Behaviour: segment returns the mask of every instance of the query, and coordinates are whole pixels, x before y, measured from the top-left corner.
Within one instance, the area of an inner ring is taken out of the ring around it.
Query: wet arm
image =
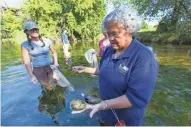
[[[51,53],[52,51],[54,61],[54,65],[57,66],[59,65],[58,62],[57,54],[56,51],[52,45],[50,47]]]
[[[26,69],[28,72],[31,78],[32,77],[34,76],[32,72],[31,62],[30,59],[28,51],[24,48],[22,46],[22,53],[23,59]]]

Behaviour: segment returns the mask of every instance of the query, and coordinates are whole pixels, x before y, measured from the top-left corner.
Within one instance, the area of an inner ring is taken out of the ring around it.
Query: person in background
[[[81,113],[87,110],[90,110],[90,117],[92,117],[96,112],[100,111],[100,118],[103,123],[108,126],[120,125],[133,126],[137,126],[141,125],[144,115],[145,110],[152,96],[157,78],[158,74],[158,65],[156,61],[152,52],[144,45],[132,36],[141,28],[141,19],[136,10],[132,6],[128,5],[121,5],[113,11],[108,14],[105,18],[103,22],[104,29],[106,33],[111,45],[106,49],[101,58],[99,69],[81,66],[73,66],[73,72],[80,73],[96,74],[99,75],[99,91],[100,97],[102,101],[95,105],[87,105],[85,109],[81,111],[72,111],[73,114],[77,113]]]
[[[67,31],[65,30],[64,29],[61,35],[61,37],[63,44],[64,48],[63,46],[63,52],[67,51],[68,53],[69,45],[70,45],[69,42],[67,34]]]
[[[107,35],[105,31],[104,32],[103,24],[101,27],[101,32],[102,32],[104,36],[99,42],[99,51],[96,55],[100,57],[101,57],[103,53],[106,49],[106,48],[110,46],[110,43],[108,37],[107,39]]]
[[[34,21],[29,21],[31,20],[24,22],[24,33],[26,34],[27,38],[27,40],[22,43],[21,46],[22,54],[25,66],[30,76],[32,81],[34,84],[37,83],[37,79],[39,81],[43,88],[45,88],[48,90],[53,90],[53,85],[52,87],[51,82],[57,82],[51,77],[53,76],[53,72],[50,66],[53,63],[55,66],[59,66],[58,63],[57,58],[57,54],[52,44],[52,42],[51,40],[46,38],[42,38],[39,33],[39,29],[37,25]],[[52,52],[54,60],[52,61],[52,59],[50,55],[50,51]],[[32,61],[32,67],[31,64],[31,59]],[[33,66],[33,70],[32,68]]]
[[[71,53],[67,50],[69,50],[70,44],[68,39],[67,32],[66,30],[63,30],[61,37],[63,44],[63,50],[65,62],[68,66],[71,66]]]

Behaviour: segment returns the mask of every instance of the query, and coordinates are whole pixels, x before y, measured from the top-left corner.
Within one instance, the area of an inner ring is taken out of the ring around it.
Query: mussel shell
[[[98,97],[94,95],[86,95],[84,98],[86,103],[91,104],[97,104],[101,102],[101,99]]]
[[[81,100],[77,100],[75,99],[70,102],[70,106],[72,110],[77,111],[83,110],[86,106],[86,105],[85,101]]]

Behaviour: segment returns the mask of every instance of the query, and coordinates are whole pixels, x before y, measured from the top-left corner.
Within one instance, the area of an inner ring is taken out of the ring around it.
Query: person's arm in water
[[[32,81],[34,84],[37,83],[36,77],[35,76],[32,72],[31,62],[30,59],[28,50],[26,50],[26,49],[22,47],[22,53],[23,59],[26,69],[28,72],[30,76]]]
[[[54,64],[55,66],[59,66],[58,61],[56,50],[54,48],[52,44],[50,47],[50,49],[53,55]]]
[[[94,68],[81,66],[74,66],[72,69],[73,72],[81,73],[85,73],[90,74],[99,75],[99,69],[98,68]]]

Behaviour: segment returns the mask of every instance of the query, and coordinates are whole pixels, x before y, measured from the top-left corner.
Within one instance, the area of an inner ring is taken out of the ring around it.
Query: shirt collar
[[[112,59],[116,59],[127,58],[131,56],[134,49],[135,49],[137,41],[136,39],[133,39],[130,44],[129,46],[124,53],[119,56],[120,57],[115,58],[114,56],[114,52],[115,52],[113,48],[112,49],[113,54],[112,55]]]

